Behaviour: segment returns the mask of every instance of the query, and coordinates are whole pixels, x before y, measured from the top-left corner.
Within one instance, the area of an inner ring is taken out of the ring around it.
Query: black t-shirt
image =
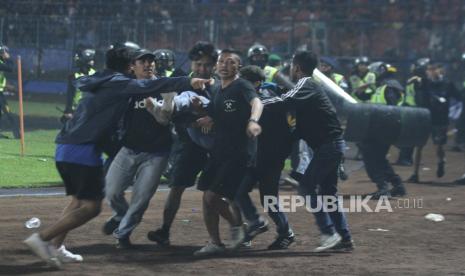
[[[137,97],[132,97],[129,109],[124,118],[124,132],[122,142],[123,146],[139,152],[162,153],[168,153],[170,149],[172,141],[171,133],[169,127],[159,124],[153,116],[153,115],[148,112],[145,107],[145,96],[141,96]],[[162,100],[162,98],[159,94],[156,99],[158,100]]]
[[[213,118],[215,131],[215,142],[212,150],[212,154],[217,157],[233,156],[242,155],[247,155],[247,149],[248,137],[246,134],[246,129],[251,112],[251,107],[250,103],[252,99],[257,97],[255,90],[251,83],[239,77],[223,89],[220,85],[215,89],[219,89],[213,93],[213,97],[211,103],[208,108],[209,115]]]

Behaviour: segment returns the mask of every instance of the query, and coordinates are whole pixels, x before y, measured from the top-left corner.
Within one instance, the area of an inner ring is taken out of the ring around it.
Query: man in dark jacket
[[[313,52],[303,51],[295,54],[292,60],[291,69],[291,79],[297,83],[294,88],[282,95],[280,99],[275,98],[262,101],[265,106],[281,100],[288,104],[289,108],[295,111],[296,125],[296,137],[304,140],[314,151],[313,159],[304,174],[299,186],[301,195],[310,199],[310,204],[317,223],[321,233],[321,245],[314,250],[319,252],[334,248],[353,250],[353,243],[346,219],[337,199],[337,192],[338,168],[342,158],[344,149],[343,132],[334,107],[320,85],[311,77],[319,59]],[[336,207],[334,211],[326,211],[318,206],[322,207],[322,203],[317,203],[322,199],[319,195],[331,197]]]
[[[174,91],[183,91],[189,89],[203,89],[208,80],[181,78],[164,78],[153,80],[135,80],[128,76],[133,51],[125,47],[111,49],[107,52],[106,59],[107,70],[90,76],[83,77],[78,80],[77,86],[84,94],[73,116],[63,127],[56,139],[57,146],[55,159],[58,171],[64,182],[67,195],[72,196],[71,202],[65,209],[61,218],[53,225],[33,234],[24,241],[36,255],[51,265],[57,267],[67,260],[56,248],[61,246],[68,232],[84,224],[99,214],[103,197],[104,177],[101,155],[101,144],[111,135],[116,125],[128,107],[129,99],[138,95],[153,96],[163,93]]]

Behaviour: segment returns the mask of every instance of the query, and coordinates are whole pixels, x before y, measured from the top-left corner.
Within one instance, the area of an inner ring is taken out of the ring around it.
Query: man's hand
[[[211,84],[213,83],[213,79],[208,79],[192,78],[191,81],[191,86],[196,90],[204,90],[206,85],[207,84]]]
[[[249,121],[246,131],[248,136],[252,138],[252,137],[256,137],[260,134],[262,130],[260,125],[256,122],[252,121]]]
[[[9,59],[10,59],[10,56],[8,52],[7,51],[3,51],[2,56],[2,57],[4,60]]]
[[[201,129],[202,133],[207,134],[210,132],[212,128],[214,123],[212,118],[208,116],[205,116],[200,118],[196,121],[198,125]]]
[[[199,97],[194,96],[190,98],[192,109],[197,113],[203,113],[205,111],[203,105],[203,104]]]
[[[146,98],[144,99],[145,103],[145,106],[148,111],[149,111],[153,110],[155,106],[154,107],[153,98],[151,97]]]

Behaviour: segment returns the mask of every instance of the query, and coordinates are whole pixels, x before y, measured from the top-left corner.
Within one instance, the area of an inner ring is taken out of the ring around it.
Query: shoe
[[[249,227],[247,229],[244,241],[248,242],[249,241],[253,240],[256,236],[269,230],[268,223],[269,222],[265,219],[259,219],[259,222],[253,224]]]
[[[62,263],[83,262],[83,258],[81,255],[75,254],[74,254],[66,249],[64,245],[61,246],[61,247],[57,249],[58,254],[57,257]]]
[[[210,242],[208,242],[205,246],[198,250],[194,252],[194,256],[206,256],[211,255],[224,253],[226,250],[224,244],[217,245]]]
[[[438,178],[440,178],[444,176],[445,172],[445,163],[446,162],[442,161],[438,163],[437,171],[436,174]]]
[[[338,175],[340,180],[343,181],[349,180],[348,179],[349,177],[345,170],[344,164],[342,163],[341,163],[338,168]]]
[[[320,239],[320,246],[314,249],[314,252],[322,252],[331,249],[337,245],[341,240],[341,238],[339,234],[337,233],[335,233],[331,235],[322,235]]]
[[[337,245],[332,248],[332,250],[336,250],[344,252],[352,252],[355,248],[355,244],[353,240],[345,240],[347,241],[341,240]]]
[[[454,181],[455,184],[461,185],[465,185],[465,175],[462,176],[462,177]]]
[[[419,183],[419,178],[417,174],[414,174],[410,176],[406,181],[408,183]]]
[[[37,255],[37,256],[43,260],[52,267],[59,268],[61,267],[61,263],[57,256],[58,252],[54,246],[50,245],[50,243],[42,240],[38,233],[34,233],[23,242]]]
[[[413,161],[412,160],[404,159],[399,159],[395,164],[399,166],[411,166],[413,165]]]
[[[247,249],[252,247],[252,241],[245,241],[241,244],[240,248],[245,248]]]
[[[384,196],[388,198],[388,200],[391,196],[389,190],[376,190],[378,191],[371,193],[362,195],[364,196],[362,197],[366,197],[370,196],[372,200],[377,200]]]
[[[287,249],[295,240],[295,236],[291,229],[287,235],[279,235],[272,244],[268,246],[268,250],[278,250]]]
[[[133,247],[132,243],[130,241],[129,237],[125,237],[123,238],[119,238],[117,239],[116,248],[121,249],[129,249]]]
[[[102,229],[103,234],[108,235],[112,234],[119,226],[120,222],[115,220],[116,219],[112,218],[108,220],[107,220],[103,226]]]
[[[157,242],[159,245],[164,246],[169,246],[170,244],[169,236],[169,232],[165,231],[161,228],[154,231],[149,231],[147,235],[147,238],[151,241]]]
[[[241,225],[239,226],[234,226],[230,228],[231,240],[229,246],[230,249],[236,249],[244,242],[245,236],[245,231],[243,226]]]
[[[293,178],[289,176],[283,179],[283,185],[288,185],[296,187],[299,185],[299,182]]]
[[[400,186],[396,186],[389,191],[391,192],[389,192],[392,197],[401,197],[406,195],[406,190],[404,186],[402,185],[398,185]]]

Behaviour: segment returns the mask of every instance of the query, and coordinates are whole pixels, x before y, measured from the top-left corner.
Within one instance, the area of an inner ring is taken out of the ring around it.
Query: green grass
[[[61,184],[61,180],[55,168],[54,155],[55,146],[54,140],[59,129],[40,129],[34,128],[34,130],[26,128],[25,137],[25,152],[24,156],[20,156],[20,140],[8,139],[0,139],[0,188],[14,188],[56,186]],[[55,103],[29,102],[24,102],[24,112],[26,116],[30,116],[38,118],[54,120],[60,116],[61,114],[55,107],[60,105]],[[17,102],[9,100],[9,104],[12,111],[17,114],[19,109]],[[5,130],[1,133],[11,137],[11,132]],[[28,121],[24,123],[28,126]]]
[[[0,177],[0,188],[27,187],[40,187],[57,185],[61,183],[60,178],[55,168],[54,155],[54,139],[58,130],[39,130],[25,133],[25,153],[23,157],[20,156],[20,141],[12,139],[0,139],[0,166],[1,170]]]

